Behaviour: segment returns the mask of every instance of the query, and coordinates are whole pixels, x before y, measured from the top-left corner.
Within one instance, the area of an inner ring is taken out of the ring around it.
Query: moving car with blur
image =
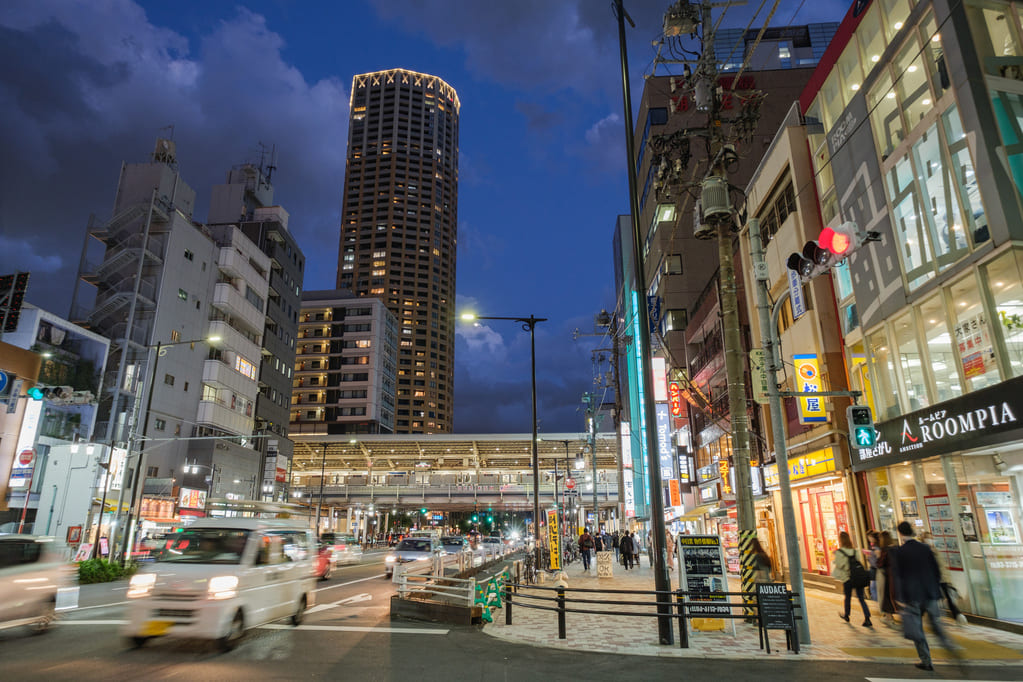
[[[504,542],[500,537],[494,536],[486,536],[481,539],[481,545],[484,549],[488,557],[502,556],[506,551]]]
[[[469,551],[469,546],[468,539],[463,536],[458,535],[454,536],[441,536],[441,543],[446,554],[453,555],[464,553]]]
[[[348,535],[340,535],[333,533],[322,533],[316,560],[316,575],[325,580],[329,578],[338,565],[348,565],[361,563],[363,555],[363,549],[354,536]]]
[[[201,519],[173,536],[155,562],[142,567],[130,580],[128,592],[128,622],[122,631],[133,646],[141,646],[154,637],[176,637],[216,640],[223,650],[233,648],[249,628],[287,617],[296,625],[300,624],[307,609],[314,601],[316,547],[311,530],[283,520],[232,517]]]
[[[385,558],[385,573],[387,578],[393,578],[395,567],[407,563],[428,561],[441,554],[444,550],[439,537],[409,537],[401,541]]]
[[[72,566],[60,560],[49,539],[28,535],[14,535],[0,536],[0,629],[27,626],[39,633],[46,631],[54,621],[58,607],[58,591],[72,589],[74,582]]]

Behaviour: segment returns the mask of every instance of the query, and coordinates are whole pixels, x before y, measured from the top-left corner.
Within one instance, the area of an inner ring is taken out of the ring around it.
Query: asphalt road
[[[251,630],[237,649],[223,654],[209,643],[169,640],[152,642],[140,649],[129,649],[118,634],[124,617],[125,583],[82,586],[79,609],[67,613],[58,625],[45,635],[34,635],[19,629],[0,631],[0,675],[6,680],[188,680],[399,680],[403,682],[487,680],[591,680],[600,681],[756,679],[765,682],[788,680],[871,680],[918,679],[1023,680],[1023,667],[940,668],[936,673],[924,673],[906,665],[771,661],[683,660],[534,648],[495,640],[476,628],[389,620],[389,601],[395,586],[384,578],[382,555],[370,556],[361,565],[339,568],[331,580],[320,582],[316,606],[298,629],[282,622]]]

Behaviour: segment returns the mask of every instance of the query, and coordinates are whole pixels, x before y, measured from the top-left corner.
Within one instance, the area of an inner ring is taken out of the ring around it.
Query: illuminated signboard
[[[207,491],[182,487],[179,491],[179,508],[188,509],[205,509],[206,503]]]
[[[672,381],[668,383],[668,399],[671,415],[675,417],[683,416],[683,400],[680,382]]]
[[[621,443],[622,463],[623,469],[632,469],[633,466],[631,452],[631,437],[630,424],[626,421],[622,421],[620,426],[621,430]]]
[[[655,356],[651,358],[653,379],[654,399],[657,402],[668,402],[667,375],[666,362],[664,358]]]
[[[800,354],[793,356],[797,380],[798,391],[818,393],[823,389],[820,379],[820,373],[816,354]],[[799,420],[800,424],[826,422],[827,418],[824,399],[820,397],[799,397]]]

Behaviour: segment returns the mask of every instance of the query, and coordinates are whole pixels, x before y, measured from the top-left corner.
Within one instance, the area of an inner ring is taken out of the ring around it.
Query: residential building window
[[[172,330],[170,336],[171,342],[178,342],[180,339],[180,331],[178,330]]]
[[[156,418],[154,421],[154,427],[158,430],[162,431],[165,430],[166,423],[164,419]]]
[[[1016,377],[1023,375],[1023,252],[1017,249],[999,257],[984,268],[985,289],[990,291],[994,308],[994,320],[990,326],[997,331],[1007,351],[1004,364],[1009,376]]]
[[[158,476],[159,467],[155,466],[146,467],[148,468],[146,474],[148,478],[154,478]]]
[[[188,300],[188,295],[187,291],[184,290],[179,288],[178,295],[179,299],[186,301]]]
[[[194,261],[194,256],[193,252],[187,249],[184,252],[184,258],[190,261]]]
[[[165,385],[173,386],[175,381],[175,377],[174,376],[169,374],[165,374],[164,381]]]

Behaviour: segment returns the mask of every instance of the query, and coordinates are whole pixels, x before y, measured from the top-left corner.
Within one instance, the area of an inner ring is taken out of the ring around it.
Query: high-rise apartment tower
[[[443,433],[452,431],[455,269],[456,263],[459,99],[454,89],[438,77],[399,69],[356,75],[353,79],[337,285],[358,295],[379,297],[396,316],[400,326],[395,425],[395,433]]]

